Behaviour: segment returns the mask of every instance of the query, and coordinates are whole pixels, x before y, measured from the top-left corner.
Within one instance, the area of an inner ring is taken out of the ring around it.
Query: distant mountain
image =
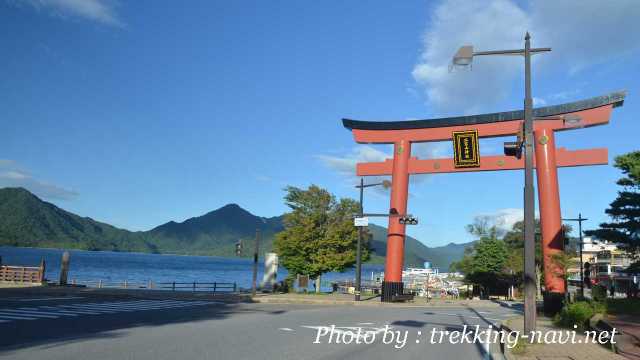
[[[81,217],[61,209],[50,203],[43,201],[28,191],[22,188],[2,188],[0,192],[0,245],[33,247],[72,248],[94,250],[137,251],[158,252],[153,245],[146,242],[141,234],[117,228],[107,224],[99,222],[87,217]]]
[[[473,243],[458,244],[452,243],[445,246],[435,247],[428,247],[416,239],[407,235],[405,239],[405,266],[410,267],[422,267],[425,261],[430,261],[433,267],[437,267],[445,271],[449,269],[451,262],[460,260],[463,256],[465,248]],[[374,250],[375,256],[386,257],[386,247],[387,229],[383,227],[373,224],[369,224],[369,230],[373,236],[369,246]]]
[[[93,250],[128,251],[200,255],[235,256],[235,245],[239,240],[243,242],[244,256],[251,256],[255,243],[256,228],[261,230],[261,254],[271,250],[275,234],[283,229],[283,216],[266,218],[254,215],[235,204],[230,204],[198,217],[194,217],[179,223],[172,221],[143,232],[133,232],[119,228],[68,212],[40,199],[23,188],[1,188],[0,193],[0,245],[13,246],[61,248]],[[450,262],[462,258],[464,248],[469,244],[452,244],[442,247],[429,248],[408,235],[405,244],[405,263],[409,266],[421,266],[424,261],[431,261],[433,265],[447,270]],[[372,262],[382,262],[386,253],[386,243],[387,229],[373,224],[368,227],[373,236],[370,245],[373,250]]]
[[[198,254],[213,254],[221,256],[235,256],[235,243],[241,239],[245,255],[252,254],[255,246],[256,229],[260,229],[261,237],[260,247],[264,250],[271,250],[274,235],[283,229],[282,216],[267,218],[256,216],[245,210],[236,204],[229,204],[223,207],[201,216],[188,219],[181,223],[171,221],[146,232],[146,236],[164,252]]]

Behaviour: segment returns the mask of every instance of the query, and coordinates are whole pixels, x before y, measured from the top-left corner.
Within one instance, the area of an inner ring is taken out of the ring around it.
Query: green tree
[[[334,271],[343,271],[355,264],[358,232],[357,228],[353,224],[353,215],[359,213],[359,204],[351,199],[341,199],[337,201],[333,195],[326,190],[312,184],[307,190],[290,186],[286,188],[285,203],[292,211],[284,215],[284,230],[276,235],[274,243],[274,249],[279,255],[281,263],[289,271],[290,277],[296,274],[307,275],[317,280],[316,292],[320,290],[320,278],[323,273]],[[369,236],[365,233],[362,249],[362,261],[368,260],[369,256],[368,240]]]
[[[618,180],[617,184],[623,187],[623,190],[619,191],[617,197],[604,212],[611,217],[612,222],[601,223],[599,229],[585,232],[585,234],[594,236],[621,244],[630,254],[637,254],[640,250],[640,151],[636,151],[616,157],[614,166],[621,170],[625,176]]]
[[[497,237],[501,234],[496,225],[488,217],[475,217],[474,223],[466,226],[467,231],[480,239],[473,246],[465,250],[465,255],[461,260],[451,265],[453,269],[464,272],[466,281],[471,284],[478,285],[484,289],[484,295],[487,296],[494,290],[504,290],[512,283],[513,275],[506,271],[510,260],[509,255],[509,249],[506,243]]]

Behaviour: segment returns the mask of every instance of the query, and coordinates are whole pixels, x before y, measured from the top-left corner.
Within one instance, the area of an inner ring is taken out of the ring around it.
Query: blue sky
[[[471,71],[447,72],[447,61],[460,44],[473,44],[479,49],[520,48],[525,30],[532,31],[534,46],[551,46],[553,51],[534,60],[534,93],[538,106],[567,102],[624,89],[629,92],[624,106],[615,110],[610,125],[558,134],[556,144],[572,149],[608,146],[611,157],[637,149],[638,73],[638,29],[634,22],[640,15],[640,6],[633,1],[582,1],[580,7],[549,1],[406,1],[390,3],[386,1],[202,1],[180,2],[80,0],[0,1],[0,65],[3,70],[0,86],[0,186],[23,186],[66,210],[132,230],[146,230],[170,220],[181,221],[233,202],[260,216],[274,216],[285,212],[282,189],[287,185],[305,187],[314,182],[341,197],[356,197],[354,166],[356,161],[382,159],[390,152],[387,146],[356,145],[340,118],[400,120],[510,110],[522,107],[522,60],[518,58],[479,58]],[[490,215],[506,228],[522,214],[522,171],[413,177],[409,209],[422,223],[408,232],[430,246],[473,240],[463,229],[477,215]],[[563,217],[584,213],[589,228],[606,219],[603,211],[615,196],[618,171],[610,166],[559,170]],[[368,212],[384,212],[388,207],[388,192],[368,190],[364,204]],[[450,143],[418,145],[414,153],[421,157],[450,155]],[[502,139],[481,142],[481,155],[500,153]]]

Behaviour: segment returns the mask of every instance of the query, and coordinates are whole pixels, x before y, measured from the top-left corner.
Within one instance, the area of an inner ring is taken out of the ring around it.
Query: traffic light
[[[590,270],[591,265],[589,262],[585,262],[583,266],[584,270],[583,275],[584,282],[588,289],[589,288],[590,288],[591,283],[590,276],[591,271]]]
[[[241,240],[235,244],[236,250],[235,249],[236,255],[237,256],[242,256],[242,251],[243,245],[242,247],[242,242]]]
[[[521,124],[519,132],[517,134],[517,141],[513,142],[504,142],[504,154],[507,156],[512,156],[518,159],[522,158],[522,150],[524,142],[524,122]]]
[[[520,159],[522,155],[522,143],[514,142],[505,142],[504,145],[504,154],[507,156],[512,156],[518,158],[516,159]]]
[[[414,216],[404,216],[399,218],[399,222],[400,224],[409,225],[417,225],[418,223],[418,219],[413,217]]]

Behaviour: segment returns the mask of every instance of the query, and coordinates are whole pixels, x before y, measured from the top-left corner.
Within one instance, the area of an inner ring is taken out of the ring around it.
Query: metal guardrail
[[[76,285],[84,285],[88,287],[105,288],[134,289],[160,289],[164,290],[169,289],[175,291],[211,291],[215,294],[216,292],[223,293],[236,293],[239,289],[236,282],[168,282],[156,283],[152,281],[144,282],[134,282],[126,280],[122,281],[107,281],[99,280],[79,281],[75,279],[72,279],[71,284]]]
[[[170,289],[174,291],[184,289],[190,289],[194,292],[200,290],[212,290],[214,294],[217,292],[232,292],[234,293],[238,291],[237,283],[215,282],[172,282],[170,283],[158,283],[159,287],[157,288],[166,289]]]

